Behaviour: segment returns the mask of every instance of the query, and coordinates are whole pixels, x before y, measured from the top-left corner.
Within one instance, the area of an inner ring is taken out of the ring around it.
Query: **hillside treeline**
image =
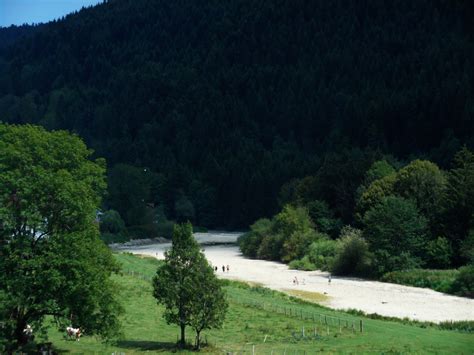
[[[156,233],[156,220],[190,220],[193,224],[211,227],[244,228],[260,217],[274,215],[278,210],[278,191],[290,180],[325,171],[325,200],[334,218],[346,224],[355,222],[352,212],[361,178],[374,161],[388,154],[405,161],[418,157],[429,159],[447,169],[452,156],[464,145],[474,147],[474,81],[472,7],[468,1],[422,0],[384,1],[374,0],[218,1],[110,0],[40,27],[28,36],[14,40],[1,29],[13,44],[3,50],[0,59],[0,120],[11,123],[36,123],[50,129],[67,129],[80,135],[109,165],[109,195],[103,208],[116,211],[127,228]]]

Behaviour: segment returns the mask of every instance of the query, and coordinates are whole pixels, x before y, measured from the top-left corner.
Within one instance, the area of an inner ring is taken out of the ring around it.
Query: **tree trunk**
[[[185,324],[183,323],[180,324],[181,330],[181,338],[180,343],[182,348],[186,347],[185,346]]]
[[[16,342],[15,345],[15,349],[17,349],[22,346],[26,344],[28,341],[28,337],[25,335],[24,330],[26,327],[26,321],[22,320],[17,320],[15,329],[14,334],[14,338]]]
[[[200,350],[200,331],[196,331],[196,350]]]

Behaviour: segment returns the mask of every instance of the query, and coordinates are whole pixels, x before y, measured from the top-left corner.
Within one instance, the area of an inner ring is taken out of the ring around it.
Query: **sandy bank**
[[[291,270],[284,264],[260,260],[245,259],[236,245],[204,245],[204,252],[211,264],[220,267],[217,275],[223,278],[254,282],[276,290],[295,289],[313,292],[326,293],[330,299],[324,305],[337,309],[357,309],[369,313],[377,313],[381,315],[435,322],[450,320],[474,320],[474,300],[444,294],[428,289],[357,279],[332,277],[332,283],[328,284],[328,273],[319,271],[301,271]],[[170,243],[160,243],[145,245],[124,247],[119,250],[140,254],[149,255],[162,259],[164,251],[171,247]],[[217,242],[230,243],[236,240],[238,233],[196,233],[196,239],[201,243],[213,243]],[[222,265],[230,265],[230,271],[225,273],[221,270]],[[293,285],[292,281],[296,275],[299,281],[299,285]]]

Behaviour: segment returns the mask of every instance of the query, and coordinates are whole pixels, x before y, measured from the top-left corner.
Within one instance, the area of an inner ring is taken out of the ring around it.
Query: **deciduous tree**
[[[113,285],[108,276],[119,269],[110,252],[100,240],[98,227],[95,219],[101,196],[105,188],[105,160],[90,160],[91,152],[79,138],[64,131],[48,132],[42,128],[33,126],[11,126],[1,124],[0,129],[0,321],[5,322],[0,329],[0,339],[9,351],[27,342],[22,331],[28,323],[39,327],[47,315],[55,317],[60,326],[70,322],[74,326],[86,329],[87,334],[96,334],[107,337],[116,333],[119,323],[117,318],[120,308],[113,295]]]
[[[165,308],[164,317],[168,323],[178,325],[181,331],[180,346],[185,347],[185,326],[192,326],[195,330],[197,335],[196,346],[200,346],[200,334],[203,329],[217,328],[221,326],[225,316],[227,305],[224,294],[217,279],[192,234],[192,225],[188,223],[174,226],[174,230],[171,249],[165,253],[165,263],[157,269],[157,273],[153,280],[154,291],[153,293],[159,304],[163,304]]]

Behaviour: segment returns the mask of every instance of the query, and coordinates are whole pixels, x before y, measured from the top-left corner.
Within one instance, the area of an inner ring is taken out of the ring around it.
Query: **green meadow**
[[[440,329],[435,327],[406,324],[396,321],[377,320],[336,311],[277,292],[262,288],[234,282],[224,281],[229,301],[229,309],[223,329],[204,332],[204,342],[208,344],[201,350],[202,353],[223,354],[229,353],[266,354],[311,354],[319,352],[336,353],[423,353],[472,354],[474,350],[474,334]],[[114,276],[117,286],[116,291],[124,306],[125,311],[122,318],[123,333],[119,339],[108,343],[103,343],[94,337],[85,336],[78,342],[65,339],[64,334],[50,329],[49,336],[58,352],[87,353],[129,354],[141,352],[156,353],[191,353],[191,350],[178,350],[175,346],[179,332],[178,326],[166,324],[162,317],[163,308],[157,305],[152,295],[150,280],[159,264],[158,260],[125,254],[114,254],[124,269],[123,275]],[[187,338],[190,344],[194,342],[194,334],[191,328],[187,328]],[[359,332],[361,320],[363,331]],[[309,295],[301,295],[310,300]]]

